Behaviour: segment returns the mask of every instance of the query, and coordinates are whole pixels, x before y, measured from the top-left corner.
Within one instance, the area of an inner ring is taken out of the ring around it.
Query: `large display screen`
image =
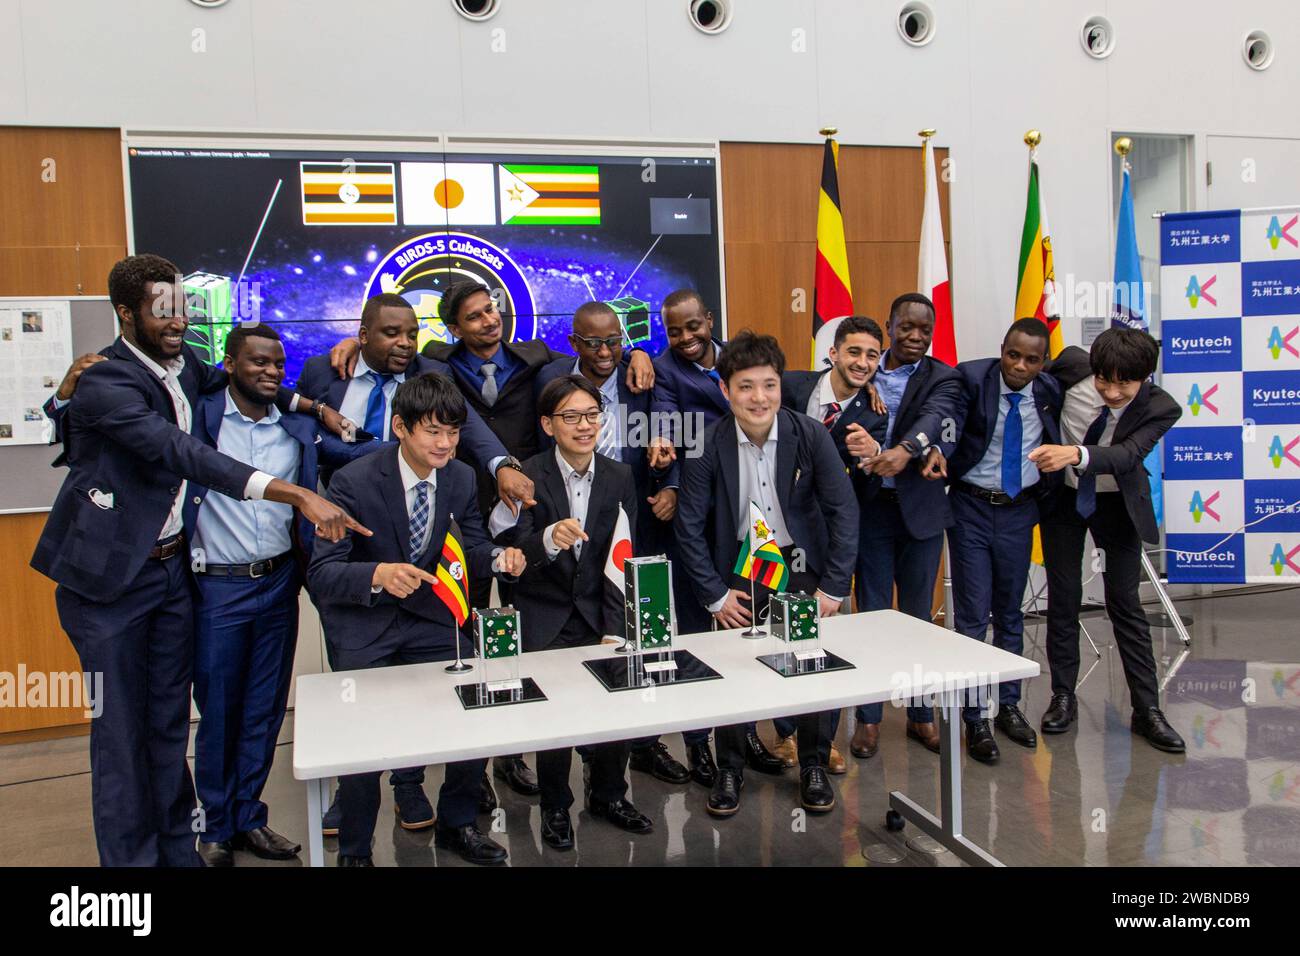
[[[479,279],[492,290],[504,314],[508,340],[539,338],[565,352],[572,313],[579,304],[593,299],[611,303],[623,321],[627,341],[657,354],[666,344],[659,310],[664,297],[676,288],[693,287],[717,310],[721,291],[716,158],[712,151],[698,156],[485,154],[238,149],[128,144],[133,252],[153,252],[176,262],[184,277],[194,343],[216,358],[232,323],[256,319],[273,325],[286,341],[288,383],[295,382],[304,360],[356,331],[363,301],[379,292],[396,292],[408,300],[421,318],[421,340],[452,340],[436,311],[448,283],[467,277]]]

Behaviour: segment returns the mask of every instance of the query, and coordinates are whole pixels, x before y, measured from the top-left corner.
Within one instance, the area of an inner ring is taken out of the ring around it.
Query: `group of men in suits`
[[[418,347],[419,319],[402,297],[383,293],[365,302],[356,336],[307,361],[294,394],[283,388],[284,348],[273,328],[243,325],[228,336],[223,371],[207,366],[184,344],[185,312],[161,301],[178,270],[157,256],[133,256],[114,266],[109,290],[123,333],[99,358],[81,357],[48,405],[70,469],[32,564],[58,582],[59,615],[87,670],[103,671],[112,691],[92,730],[95,829],[103,863],[229,865],[235,848],[282,860],[299,848],[270,829],[261,795],[285,708],[302,585],[320,610],[331,667],[353,669],[446,659],[471,650],[467,634],[428,585],[448,540],[464,549],[474,608],[487,606],[493,576],[504,599],[525,610],[524,652],[592,644],[621,629],[622,607],[609,596],[601,574],[620,512],[627,514],[635,553],[671,556],[679,631],[747,626],[768,599],[732,571],[755,504],[792,569],[788,588],[815,595],[822,614],[893,607],[928,621],[945,532],[950,539],[956,629],[1017,653],[1023,648],[1022,598],[1035,523],[1041,525],[1050,587],[1048,648],[1054,694],[1040,729],[1060,734],[1075,720],[1082,543],[1087,530],[1107,553],[1106,596],[1134,704],[1133,730],[1169,752],[1184,746],[1159,709],[1149,634],[1138,600],[1140,545],[1157,534],[1142,458],[1178,417],[1178,405],[1150,381],[1158,349],[1146,333],[1115,329],[1048,362],[1044,323],[1022,318],[1007,331],[999,357],[947,366],[929,356],[935,311],[924,295],[904,294],[891,305],[886,331],[865,315],[840,320],[825,370],[789,371],[775,338],[744,331],[724,344],[699,293],[680,289],[663,300],[668,347],[655,359],[627,347],[617,314],[595,301],[576,310],[567,355],[538,342],[507,342],[493,296],[477,282],[453,283],[439,302],[439,318],[456,341]],[[632,834],[654,826],[628,799],[627,769],[708,788],[707,811],[722,818],[739,811],[746,769],[776,775],[798,765],[800,805],[814,813],[835,807],[831,776],[847,769],[834,745],[839,712],[776,719],[777,743],[768,750],[753,723],[684,733],[686,765],[658,737],[581,748],[587,811]],[[435,810],[423,791],[424,767],[390,771],[399,825],[435,829],[435,841],[475,863],[501,863],[507,853],[475,823],[497,800],[482,760],[449,765]],[[569,749],[538,753],[536,773],[519,754],[494,757],[492,774],[542,804],[542,840],[559,851],[574,846]],[[344,777],[324,828],[338,835],[341,865],[369,866],[381,774]],[[1005,682],[992,699],[965,708],[967,751],[974,760],[998,760],[994,728],[1019,745],[1036,747],[1036,733],[1019,709],[1020,682]],[[862,760],[878,752],[882,704],[859,706],[849,750]],[[909,702],[906,734],[937,753],[940,736],[928,701]],[[195,754],[199,804],[184,760],[190,684],[202,715]]]

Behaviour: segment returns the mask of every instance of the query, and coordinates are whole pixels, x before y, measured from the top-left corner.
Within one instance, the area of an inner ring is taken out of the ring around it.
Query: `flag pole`
[[[455,617],[453,614],[453,638],[456,650],[456,661],[452,664],[447,665],[444,670],[449,673],[458,673],[471,670],[473,666],[462,661],[460,650],[460,636],[459,625],[455,622]]]
[[[755,595],[754,580],[751,576],[750,580],[751,616],[751,625],[748,629],[741,632],[741,636],[749,639],[766,636],[766,631],[758,627],[758,614],[756,606]]]

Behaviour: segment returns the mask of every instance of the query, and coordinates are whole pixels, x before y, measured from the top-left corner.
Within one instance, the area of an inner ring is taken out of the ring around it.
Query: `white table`
[[[443,662],[299,676],[296,689],[294,777],[307,782],[310,863],[323,866],[322,815],[333,776],[636,738],[892,700],[923,693],[935,694],[941,718],[941,814],[937,818],[897,791],[890,793],[890,827],[899,828],[904,817],[972,865],[1001,865],[962,834],[960,709],[967,689],[994,686],[1000,680],[1032,678],[1041,672],[1037,663],[892,610],[829,617],[822,621],[822,647],[854,664],[855,669],[784,678],[754,658],[774,650],[772,638],[745,639],[737,629],[677,637],[675,648],[688,650],[721,674],[724,679],[609,693],[580,661],[615,655],[611,645],[522,654],[519,674],[535,679],[548,700],[465,711],[453,687],[478,681],[478,668],[461,674],[446,674]]]

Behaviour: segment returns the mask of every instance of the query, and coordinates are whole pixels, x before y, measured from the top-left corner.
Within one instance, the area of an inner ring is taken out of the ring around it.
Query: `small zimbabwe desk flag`
[[[821,370],[824,350],[818,348],[818,331],[829,321],[851,315],[853,310],[850,278],[837,175],[838,145],[832,137],[835,129],[828,127],[821,131],[826,137],[818,202],[816,259],[811,336],[813,351],[811,368]]]
[[[452,613],[458,627],[464,625],[469,616],[468,575],[458,524],[452,519],[443,543],[440,559],[434,574],[437,581],[431,586],[434,592]]]
[[[773,532],[756,504],[751,500],[749,504],[750,517],[745,537],[742,541],[740,550],[733,573],[763,585],[776,592],[784,591],[788,581],[788,569]]]

